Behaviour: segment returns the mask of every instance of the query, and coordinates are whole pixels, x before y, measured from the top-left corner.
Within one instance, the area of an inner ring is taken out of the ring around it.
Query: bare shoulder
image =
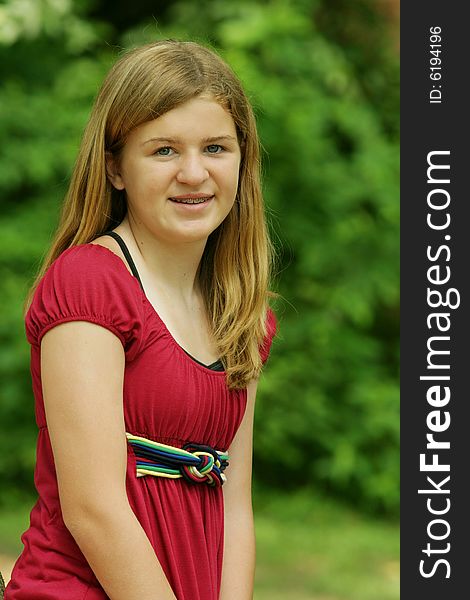
[[[110,236],[106,235],[102,235],[88,243],[98,245],[103,246],[112,251],[119,256],[122,256],[122,252],[116,240]]]

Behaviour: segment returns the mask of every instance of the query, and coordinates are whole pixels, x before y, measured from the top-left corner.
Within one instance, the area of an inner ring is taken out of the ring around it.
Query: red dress
[[[43,335],[54,326],[69,321],[90,321],[109,329],[122,341],[126,357],[123,398],[126,432],[179,447],[190,441],[227,451],[241,422],[246,407],[246,390],[228,390],[224,371],[214,371],[193,360],[176,342],[143,292],[136,278],[130,274],[122,260],[109,249],[93,244],[83,244],[64,251],[49,268],[39,285],[26,318],[26,334],[31,347],[31,368],[38,434],[35,482],[39,497],[31,513],[29,529],[22,536],[24,549],[15,566],[5,593],[5,600],[103,600],[108,598],[62,519],[54,463],[43,404],[40,370],[40,343]],[[193,485],[182,479],[171,479],[149,476],[137,478],[134,452],[129,443],[126,484],[130,504],[152,545],[178,600],[216,600],[219,596],[223,551],[223,490],[203,484]],[[263,361],[267,359],[275,329],[274,314],[268,311],[268,334],[261,349]],[[225,473],[230,478],[230,464]]]

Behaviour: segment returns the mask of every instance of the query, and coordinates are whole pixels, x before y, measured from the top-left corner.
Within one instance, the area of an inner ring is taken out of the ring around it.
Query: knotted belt
[[[127,438],[134,451],[136,457],[137,477],[142,477],[147,475],[170,478],[182,478],[191,483],[206,483],[211,486],[217,487],[222,486],[227,479],[223,472],[228,465],[228,453],[215,450],[209,446],[192,443],[187,443],[181,448],[168,445],[141,437],[126,433]]]

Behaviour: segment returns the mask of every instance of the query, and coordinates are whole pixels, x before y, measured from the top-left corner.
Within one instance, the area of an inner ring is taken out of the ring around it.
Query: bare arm
[[[66,525],[89,563],[97,578],[111,600],[176,600],[148,538],[129,505],[125,486],[127,453],[122,394],[124,370],[124,350],[118,338],[105,328],[88,322],[71,322],[56,326],[44,335],[41,347],[41,372],[46,416],[56,467],[62,514]]]
[[[220,600],[251,600],[253,596],[253,590],[255,566],[255,540],[251,491],[252,461],[252,446],[254,411],[257,381],[253,381],[248,385],[247,404],[245,415],[234,439],[229,449],[229,459],[230,463],[227,473],[227,481],[223,486],[225,510],[225,533],[224,554]]]

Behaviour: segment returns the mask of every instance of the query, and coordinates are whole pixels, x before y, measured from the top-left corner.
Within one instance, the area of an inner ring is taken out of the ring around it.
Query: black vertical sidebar
[[[470,173],[470,108],[467,97],[469,23],[464,16],[465,3],[428,1],[424,2],[405,2],[401,6],[401,361],[401,600],[451,600],[469,597],[470,567],[470,401],[466,378],[470,371],[470,215],[469,177]]]

